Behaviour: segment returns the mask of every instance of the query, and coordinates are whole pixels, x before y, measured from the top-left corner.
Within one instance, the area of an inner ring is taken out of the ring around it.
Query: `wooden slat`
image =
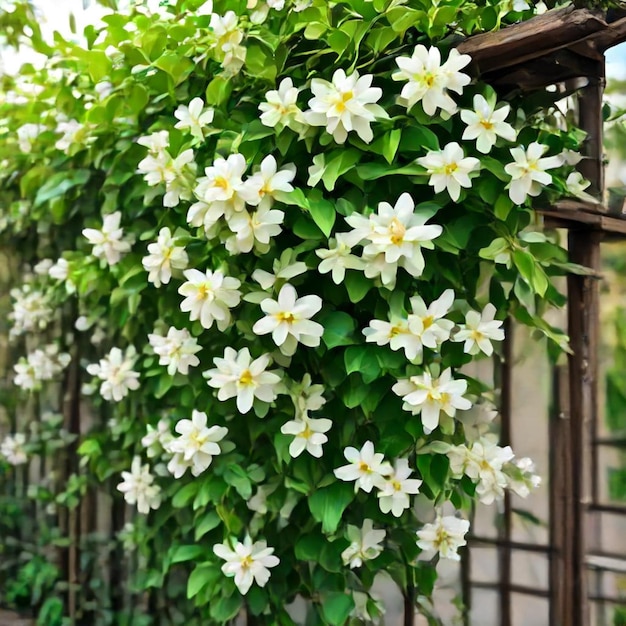
[[[551,52],[567,47],[599,31],[604,31],[610,27],[603,18],[603,11],[567,7],[563,9],[552,10],[529,20],[505,28],[499,31],[480,34],[467,39],[457,46],[459,52],[471,55],[474,66],[481,74],[514,65],[543,56]]]

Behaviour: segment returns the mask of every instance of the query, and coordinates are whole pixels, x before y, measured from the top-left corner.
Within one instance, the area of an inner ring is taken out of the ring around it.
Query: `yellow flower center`
[[[395,245],[403,244],[404,237],[406,233],[406,228],[397,218],[393,218],[390,224],[389,229],[391,242]]]
[[[429,327],[433,325],[434,321],[434,319],[432,315],[431,315],[424,317],[422,320],[424,330],[428,329]]]
[[[253,559],[249,555],[244,557],[241,561],[241,568],[245,570],[249,569],[253,563]]]
[[[494,126],[494,124],[488,120],[484,120],[484,119],[480,121],[480,125],[484,127],[487,130],[492,130]]]
[[[227,179],[221,176],[217,176],[219,177],[216,177],[214,182],[214,186],[226,190],[229,188],[229,183]]]
[[[352,91],[347,91],[349,92],[342,93],[337,101],[335,105],[336,108],[339,113],[343,113],[347,107],[346,108],[346,103],[353,98],[354,95]]]
[[[199,447],[203,446],[206,443],[207,439],[206,435],[202,436],[200,435],[199,431],[196,431],[191,434],[190,439]]]
[[[245,369],[241,374],[239,378],[239,382],[241,385],[248,386],[253,385],[254,383],[253,375],[251,373],[249,369]]]
[[[392,326],[389,332],[389,337],[394,337],[402,333],[403,329],[399,326],[395,325],[393,326]]]
[[[281,312],[275,315],[279,322],[285,322],[289,324],[293,323],[295,320],[295,316],[290,312]]]
[[[401,483],[397,480],[392,480],[391,483],[395,491],[401,491],[402,489]]]
[[[483,333],[476,329],[471,331],[471,335],[470,336],[474,341],[478,341],[484,337]]]
[[[308,424],[307,423],[304,430],[299,436],[308,440],[314,433],[313,432],[310,428]]]
[[[211,293],[211,289],[209,285],[205,284],[201,284],[198,288],[197,299],[199,300],[203,300],[208,298],[209,297]]]
[[[457,163],[450,163],[445,166],[444,171],[447,176],[452,175],[458,168],[458,167]]]
[[[371,469],[369,465],[363,461],[359,461],[358,468],[360,472],[366,473],[370,473]]]

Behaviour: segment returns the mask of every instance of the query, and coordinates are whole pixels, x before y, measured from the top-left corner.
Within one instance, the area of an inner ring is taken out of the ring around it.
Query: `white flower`
[[[479,152],[487,154],[495,144],[498,136],[510,141],[515,141],[517,134],[514,128],[504,121],[510,112],[510,105],[505,105],[495,111],[495,106],[490,106],[486,99],[478,93],[473,99],[474,111],[462,110],[460,114],[462,120],[467,126],[462,136],[463,140],[471,140],[476,139],[476,147]]]
[[[458,410],[466,410],[470,408],[472,403],[462,395],[467,391],[467,380],[452,380],[451,368],[447,368],[438,378],[433,379],[430,371],[425,371],[423,375],[412,376],[407,379],[400,379],[391,389],[404,400],[403,409],[409,411],[413,414],[421,413],[422,422],[425,434],[430,434],[439,424],[441,411],[453,418]]]
[[[375,87],[371,87],[373,75],[369,74],[360,77],[356,70],[348,77],[343,69],[337,69],[333,75],[332,83],[314,77],[311,82],[311,90],[315,96],[309,101],[310,110],[304,113],[306,121],[313,126],[324,126],[337,143],[343,144],[346,140],[348,133],[354,130],[364,142],[370,143],[374,137],[370,125],[377,118],[387,120],[388,116],[384,109],[375,103],[382,97],[382,89]]]
[[[245,202],[240,193],[243,187],[242,177],[247,167],[245,157],[239,153],[230,155],[227,159],[219,157],[214,160],[212,166],[205,168],[205,176],[198,179],[194,192],[197,198],[208,205],[217,205],[212,208],[216,215],[211,220],[216,221],[223,215],[229,216],[232,212],[241,211],[245,208]],[[188,221],[192,221],[188,215]]]
[[[452,321],[445,319],[445,315],[451,310],[455,295],[453,289],[449,289],[443,292],[441,296],[426,307],[424,300],[419,296],[414,296],[410,298],[411,310],[408,320],[416,333],[421,326],[421,330],[418,334],[423,345],[431,349],[436,349],[444,342],[449,339],[454,325]]]
[[[149,273],[148,280],[158,287],[162,284],[168,284],[171,278],[173,268],[181,270],[186,268],[188,263],[188,256],[184,248],[175,245],[170,229],[166,227],[160,229],[157,241],[148,245],[148,249],[149,255],[142,259],[142,264],[145,270]]]
[[[59,258],[48,270],[48,275],[52,278],[56,280],[63,281],[67,280],[69,273],[69,264],[67,260],[63,258]]]
[[[70,355],[66,353],[59,353],[59,349],[57,345],[51,344],[42,349],[37,349],[27,355],[26,359],[21,358],[18,363],[13,366],[16,373],[14,380],[15,385],[25,390],[37,390],[41,388],[41,383],[45,381],[50,381],[60,374],[69,363],[71,359]]]
[[[214,545],[213,551],[219,558],[227,561],[222,567],[222,572],[228,577],[234,577],[234,582],[241,594],[245,595],[255,581],[259,587],[264,587],[269,580],[270,576],[269,568],[277,566],[280,562],[279,558],[273,555],[274,549],[267,546],[266,540],[253,543],[248,535],[243,543],[237,542],[232,550],[227,543]]]
[[[226,249],[233,254],[246,253],[255,248],[264,253],[268,251],[271,239],[279,234],[282,230],[281,225],[284,219],[283,211],[269,208],[269,204],[263,204],[252,214],[244,210],[234,214],[228,221],[229,227],[235,234],[226,241]]]
[[[270,363],[270,356],[265,354],[256,359],[252,360],[249,349],[245,348],[237,351],[227,346],[224,352],[224,357],[214,357],[216,368],[203,372],[208,385],[219,390],[217,396],[221,402],[236,396],[237,409],[241,413],[248,413],[252,408],[255,398],[263,402],[270,403],[277,398],[277,386],[281,381],[281,375],[277,370],[271,371],[265,371]]]
[[[272,334],[272,338],[274,342],[287,357],[294,354],[298,342],[309,347],[319,347],[324,330],[322,325],[309,319],[322,309],[322,301],[320,297],[315,295],[309,295],[298,298],[295,288],[287,282],[280,290],[277,301],[267,298],[262,301],[260,306],[266,316],[257,321],[253,327],[253,332],[258,335]]]
[[[504,338],[504,331],[501,327],[504,323],[499,320],[493,320],[497,310],[493,304],[488,303],[483,310],[481,314],[475,311],[469,311],[466,316],[464,325],[460,325],[460,330],[453,336],[453,341],[458,342],[465,342],[464,349],[465,353],[473,355],[479,354],[481,351],[488,356],[493,355],[493,347],[490,341],[502,341]]]
[[[441,558],[459,561],[460,559],[457,550],[466,544],[465,536],[469,529],[469,521],[458,518],[454,516],[441,516],[439,515],[434,523],[425,524],[422,529],[416,532],[418,538],[417,545],[423,551],[426,558],[432,558],[437,552]]]
[[[204,138],[203,129],[214,121],[214,110],[211,108],[204,109],[205,103],[201,98],[197,97],[191,100],[188,106],[180,105],[174,113],[174,116],[179,120],[174,127],[181,130],[189,130],[190,134],[197,140],[201,142]]]
[[[260,164],[260,170],[246,180],[240,192],[246,203],[255,206],[265,204],[270,205],[275,197],[275,192],[290,192],[294,189],[291,184],[296,174],[296,170],[294,164],[289,164],[279,171],[275,158],[271,155],[267,155]]]
[[[298,133],[304,128],[304,120],[302,112],[297,105],[297,98],[299,90],[293,86],[292,78],[285,78],[281,82],[277,90],[271,90],[266,93],[265,98],[267,100],[259,105],[259,109],[262,113],[260,119],[263,124],[270,127],[275,127],[278,125],[287,126]]]
[[[48,298],[44,293],[32,289],[27,283],[23,287],[11,289],[10,294],[13,300],[13,308],[8,317],[13,325],[10,332],[10,338],[18,336],[28,331],[37,331],[45,328],[54,316],[49,303]]]
[[[152,152],[138,163],[137,172],[144,175],[144,179],[148,186],[155,186],[161,183],[165,183],[172,178],[172,157],[167,151],[163,150],[158,152]],[[150,150],[151,143],[147,143]],[[154,134],[144,139],[151,138]],[[160,147],[158,144],[153,145]]]
[[[227,11],[223,17],[215,13],[211,15],[210,27],[213,32],[214,41],[213,48],[215,52],[216,59],[221,62],[226,74],[231,76],[236,74],[241,68],[245,60],[246,54],[246,48],[240,45],[243,38],[243,32],[238,26],[238,18],[234,11]]]
[[[477,158],[464,156],[463,150],[457,142],[451,142],[446,145],[443,150],[435,151],[429,151],[425,157],[418,158],[417,162],[425,168],[430,175],[429,183],[434,189],[435,193],[440,193],[445,189],[455,203],[459,200],[461,188],[471,188],[472,183],[469,174],[480,169],[480,162]]]
[[[328,441],[328,437],[324,434],[332,427],[332,420],[325,418],[315,419],[303,417],[298,419],[287,422],[281,428],[282,434],[294,435],[294,438],[289,447],[289,453],[292,458],[296,458],[305,450],[314,457],[319,458],[323,455],[322,445]]]
[[[327,402],[323,396],[324,388],[321,384],[312,384],[312,380],[310,374],[306,373],[300,383],[293,383],[288,390],[294,404],[297,419],[303,419],[307,418],[310,411],[317,411]]]
[[[165,151],[169,146],[169,133],[165,130],[161,130],[139,138],[137,140],[138,144],[148,148],[151,155],[156,156]]]
[[[45,258],[40,261],[33,266],[33,270],[37,275],[42,276],[47,275],[49,270],[53,263],[54,262],[50,259]]]
[[[26,436],[20,432],[13,435],[7,435],[0,444],[0,457],[4,457],[7,463],[14,466],[25,464],[28,460],[28,456],[24,447],[26,443]]]
[[[407,358],[411,361],[421,360],[423,349],[423,345],[419,332],[421,329],[410,324],[408,320],[391,314],[389,323],[378,319],[370,321],[369,326],[363,330],[367,342],[373,342],[380,346],[389,345],[392,350],[397,351],[403,349]]]
[[[185,297],[180,306],[182,312],[190,312],[190,321],[198,320],[205,329],[210,329],[215,321],[219,330],[223,331],[230,325],[231,321],[230,309],[235,307],[240,303],[241,293],[238,288],[241,284],[238,279],[226,276],[219,270],[214,271],[208,270],[204,273],[194,268],[183,272],[187,281],[179,287],[178,293]]]
[[[361,259],[351,253],[352,249],[346,241],[346,233],[337,233],[335,238],[329,238],[329,249],[317,249],[316,253],[322,260],[318,266],[318,271],[321,275],[330,272],[334,283],[339,284],[343,282],[345,278],[346,269],[362,270],[365,266],[365,262]]]
[[[152,425],[147,425],[147,433],[141,440],[141,444],[146,451],[148,458],[152,458],[161,456],[169,444],[173,439],[170,428],[170,422],[166,419],[160,419],[155,429]]]
[[[504,466],[503,471],[506,473],[508,481],[508,487],[521,497],[525,498],[529,495],[530,491],[536,489],[541,484],[542,480],[540,476],[535,473],[536,468],[534,462],[528,457],[516,460]]]
[[[341,480],[346,481],[355,481],[355,491],[358,491],[359,488],[368,493],[375,487],[379,489],[385,489],[385,476],[389,476],[393,471],[392,467],[388,463],[383,461],[384,457],[383,453],[375,453],[374,447],[372,441],[366,441],[360,451],[353,447],[346,447],[344,451],[344,455],[349,464],[336,469],[334,471],[335,476]]]
[[[505,166],[505,172],[510,175],[512,180],[509,184],[509,195],[512,201],[518,205],[523,204],[528,196],[537,197],[544,187],[552,182],[552,176],[545,171],[562,165],[564,159],[559,155],[541,158],[549,146],[533,141],[526,150],[522,147],[511,148],[510,151],[515,161]]]
[[[178,330],[174,327],[170,327],[165,337],[155,333],[148,335],[149,342],[154,351],[159,357],[159,364],[167,366],[168,375],[173,376],[177,371],[184,375],[188,375],[189,367],[194,367],[198,365],[200,361],[196,355],[202,348],[198,344],[197,339],[191,335],[187,329]]]
[[[18,142],[20,149],[23,153],[30,153],[32,149],[34,140],[43,132],[46,130],[45,126],[32,123],[21,125],[17,130]]]
[[[194,160],[194,154],[192,149],[187,149],[180,153],[175,159],[171,160],[166,170],[166,192],[163,198],[163,205],[168,208],[178,206],[181,199],[189,201],[192,197],[192,187],[195,180],[195,175],[197,166]]]
[[[462,55],[456,49],[452,49],[446,62],[442,65],[440,51],[435,47],[427,48],[421,44],[416,46],[411,57],[399,57],[395,60],[400,70],[392,74],[392,80],[409,82],[404,86],[401,93],[401,99],[408,109],[421,100],[424,111],[427,115],[434,116],[438,107],[450,114],[455,113],[457,106],[446,91],[453,91],[461,95],[463,89],[470,81],[470,77],[459,71],[471,62],[471,58],[467,55]]]
[[[413,277],[422,276],[425,264],[421,248],[433,249],[435,245],[431,242],[444,231],[440,225],[425,224],[427,217],[414,213],[415,204],[409,193],[403,193],[393,207],[387,202],[379,202],[377,212],[370,215],[368,220],[359,214],[352,214],[346,218],[347,223],[355,229],[347,238],[350,243],[363,239],[370,242],[363,249],[366,276],[371,277],[373,273],[379,272],[384,285],[391,288],[394,283],[398,267],[404,267]],[[370,262],[380,257],[380,264],[377,268]]]
[[[400,458],[395,461],[393,472],[386,477],[386,481],[383,488],[378,492],[379,504],[380,508],[383,513],[388,513],[391,511],[395,517],[400,517],[405,509],[410,507],[410,495],[418,494],[423,480],[409,478],[412,472],[409,466],[408,459]]]
[[[187,468],[191,469],[192,475],[196,477],[206,470],[212,462],[213,457],[221,453],[219,442],[228,434],[228,429],[220,426],[207,427],[207,414],[193,409],[191,419],[182,419],[177,422],[175,430],[180,436],[167,444],[166,450],[174,455],[168,466],[168,470],[178,479],[184,474]]]
[[[124,471],[122,473],[123,482],[117,485],[117,489],[123,493],[125,501],[131,505],[137,505],[138,513],[148,514],[151,509],[157,510],[161,503],[161,489],[158,485],[154,484],[154,477],[150,472],[149,465],[142,465],[140,456],[135,456],[133,459],[130,472]]]
[[[73,119],[66,122],[60,122],[57,126],[56,131],[64,134],[55,144],[55,148],[68,154],[69,154],[71,145],[78,144],[78,145],[92,143],[97,138],[93,137],[87,137],[88,126],[79,123],[77,120]]]
[[[274,259],[272,267],[273,273],[258,269],[254,270],[252,277],[264,290],[268,290],[273,287],[278,279],[288,280],[305,273],[307,271],[307,267],[305,263],[296,261],[297,256],[293,249],[288,248],[281,254],[279,258]]]
[[[592,196],[584,191],[586,189],[590,186],[591,182],[587,180],[578,172],[571,172],[568,176],[565,182],[568,191],[573,195],[581,199],[591,202],[597,202],[597,200]]]
[[[501,499],[504,495],[504,490],[507,486],[507,477],[502,471],[503,465],[511,461],[514,456],[510,446],[499,447],[496,442],[487,437],[482,437],[479,441],[473,442],[470,449],[466,445],[454,446],[447,452],[450,463],[450,470],[457,479],[467,474],[477,485],[476,492],[481,502],[485,504],[490,504],[495,500]]]
[[[375,559],[383,552],[383,547],[381,544],[384,540],[386,536],[386,530],[374,530],[372,519],[365,519],[361,529],[348,524],[347,531],[348,538],[351,542],[350,546],[342,552],[341,557],[344,565],[349,565],[351,569],[362,566],[364,561]]]
[[[100,360],[98,364],[91,364],[87,366],[87,370],[90,375],[95,376],[103,381],[100,387],[100,394],[105,400],[118,402],[128,395],[129,391],[139,389],[139,373],[133,371],[134,359],[134,349],[129,348],[125,356],[121,349],[114,347],[110,351],[107,357]]]
[[[93,246],[92,254],[97,258],[106,260],[107,264],[111,266],[117,264],[125,254],[129,252],[131,248],[130,242],[123,240],[123,230],[120,226],[121,212],[117,211],[103,217],[103,227],[99,230],[89,228],[83,229],[82,233]]]

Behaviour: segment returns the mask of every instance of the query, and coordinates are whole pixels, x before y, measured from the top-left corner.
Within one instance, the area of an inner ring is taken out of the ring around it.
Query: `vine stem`
[[[404,593],[404,617],[403,626],[414,626],[415,622],[415,602],[416,590],[412,582],[409,582]]]

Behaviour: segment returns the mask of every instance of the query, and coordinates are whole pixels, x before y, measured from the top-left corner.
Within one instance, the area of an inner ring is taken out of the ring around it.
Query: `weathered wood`
[[[607,234],[611,234],[623,236],[626,235],[626,220],[619,219],[604,215],[582,211],[538,210],[539,213],[544,216],[546,225],[552,227],[561,227],[568,228],[577,223],[582,226],[586,226],[589,230],[600,231]]]
[[[597,10],[567,8],[548,11],[542,15],[521,23],[506,27],[499,31],[486,33],[474,36],[461,43],[457,48],[459,52],[471,55],[474,67],[480,74],[519,64],[525,61],[538,58],[557,50],[568,47],[594,33],[611,28],[604,19],[604,12]]]

